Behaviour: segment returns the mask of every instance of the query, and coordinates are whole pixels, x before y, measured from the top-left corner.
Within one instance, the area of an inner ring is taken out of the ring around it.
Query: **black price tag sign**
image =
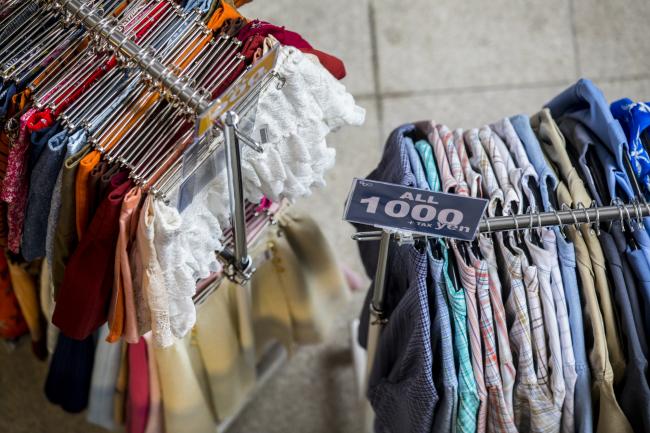
[[[354,179],[351,191],[348,197],[344,218],[346,221],[364,224],[382,228],[388,228],[431,236],[453,238],[468,241],[475,239],[479,224],[488,202],[487,200],[430,191],[382,182],[360,179]]]

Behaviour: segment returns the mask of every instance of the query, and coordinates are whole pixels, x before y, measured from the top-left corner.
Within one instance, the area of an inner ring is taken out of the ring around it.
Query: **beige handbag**
[[[330,246],[317,224],[310,216],[293,213],[285,213],[278,218],[279,229],[271,232],[267,241],[270,259],[258,267],[252,282],[253,312],[255,335],[258,357],[271,340],[280,341],[290,352],[292,344],[315,344],[327,339],[336,316],[338,303],[346,300],[348,292],[342,275]]]

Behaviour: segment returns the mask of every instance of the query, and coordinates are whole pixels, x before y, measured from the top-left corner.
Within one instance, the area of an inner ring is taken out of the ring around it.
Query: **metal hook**
[[[587,221],[586,223],[588,226],[591,233],[593,234],[594,232],[591,226],[591,220],[588,212],[586,208],[582,202],[581,202],[577,204],[577,208],[580,210],[582,210],[584,214]]]
[[[558,223],[559,230],[563,238],[566,240],[567,238],[564,228],[565,226],[562,222],[562,221],[556,209],[552,208],[552,212],[554,213]]]
[[[593,200],[591,204],[591,208],[595,209],[596,217],[594,227],[595,227],[595,231],[598,236],[600,236],[601,232],[600,231],[600,213],[599,208],[595,200]]]
[[[632,203],[634,207],[636,215],[637,228],[638,227],[642,227],[643,223],[642,212],[640,202],[638,198],[639,197],[635,197]]]
[[[576,226],[576,230],[578,234],[582,237],[583,236],[581,231],[578,226],[577,218],[572,208],[565,203],[563,203],[561,209],[563,211],[568,211],[571,215],[574,221],[574,226]]]
[[[519,238],[520,244],[523,240],[521,237],[520,229],[517,218],[516,214],[512,213],[510,213],[511,218],[512,217],[515,228],[515,233]]]
[[[528,230],[526,230],[526,236],[528,240],[528,241],[532,243],[532,230],[534,229],[533,214],[535,206],[528,206],[527,211],[529,218]]]
[[[625,228],[623,212],[622,208],[620,206],[620,202],[617,200],[612,200],[611,204],[612,206],[616,206],[619,212],[619,216],[621,225],[621,231],[624,232],[626,231]],[[613,219],[611,223],[610,221],[610,230],[613,224]]]
[[[634,232],[635,230],[634,225],[633,227],[632,221],[633,221],[630,213],[627,207],[623,202],[619,200],[621,207],[625,212],[627,216],[628,224],[629,227],[631,232]]]

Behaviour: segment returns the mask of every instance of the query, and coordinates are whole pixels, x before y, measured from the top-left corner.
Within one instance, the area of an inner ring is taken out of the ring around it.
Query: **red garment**
[[[284,45],[292,46],[307,54],[312,54],[319,58],[320,63],[335,77],[340,80],[346,76],[345,64],[339,59],[329,54],[315,49],[299,34],[260,20],[253,20],[243,27],[236,37],[243,42],[247,40],[254,35],[259,34],[265,37],[271,35]]]
[[[133,185],[125,173],[118,173],[112,177],[109,195],[102,201],[85,234],[72,256],[65,270],[63,282],[59,290],[52,322],[68,337],[81,340],[92,334],[107,320],[108,310],[113,285],[115,252],[119,227],[119,216],[123,199]]]
[[[7,165],[7,171],[0,193],[0,199],[8,204],[7,216],[9,229],[8,238],[8,249],[15,254],[19,252],[25,216],[29,185],[28,161],[31,132],[52,126],[54,122],[53,116],[48,109],[40,112],[32,108],[21,116],[18,136],[9,153]]]
[[[29,331],[27,324],[21,312],[20,306],[12,288],[9,273],[7,261],[4,254],[0,254],[0,338],[5,339],[15,339],[25,334]]]
[[[117,65],[117,60],[115,56],[111,56],[106,62],[96,69],[88,76],[73,90],[64,95],[60,95],[58,99],[55,102],[56,110],[53,114],[55,117],[59,115],[75,101],[98,80],[102,78],[103,76]],[[98,55],[96,60],[100,60],[106,55]]]
[[[126,431],[129,433],[144,433],[147,425],[149,414],[150,405],[149,392],[150,386],[149,367],[146,341],[142,337],[138,343],[128,345],[128,391],[126,405]]]

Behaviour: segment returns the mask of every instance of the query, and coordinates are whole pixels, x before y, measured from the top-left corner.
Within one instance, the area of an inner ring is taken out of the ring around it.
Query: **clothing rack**
[[[558,226],[563,229],[567,225],[593,224],[598,233],[600,223],[619,220],[624,224],[626,219],[633,231],[633,220],[638,225],[642,225],[642,218],[650,216],[650,203],[637,201],[630,204],[618,202],[611,206],[594,206],[587,208],[583,206],[573,209],[565,205],[561,211],[543,212],[532,212],[525,214],[484,218],[480,222],[477,233],[486,234],[504,231],[519,231],[554,226]],[[386,319],[383,313],[383,303],[385,295],[385,287],[386,269],[390,242],[394,239],[400,243],[410,243],[418,239],[425,239],[430,236],[392,231],[388,229],[380,231],[373,231],[356,233],[351,237],[357,241],[373,241],[380,240],[378,262],[375,275],[373,297],[370,307],[372,317],[370,326],[376,323],[384,323]]]
[[[150,51],[139,46],[123,33],[108,19],[103,17],[94,9],[88,6],[81,0],[59,0],[53,4],[63,9],[83,24],[90,33],[113,46],[117,52],[150,76],[152,80],[169,92],[176,101],[183,104],[196,115],[206,112],[212,104],[203,94],[202,90],[194,88],[159,61]],[[243,183],[241,167],[241,156],[240,141],[257,151],[262,153],[262,147],[238,128],[239,117],[237,110],[249,108],[252,102],[272,80],[264,80],[262,85],[254,87],[243,99],[242,103],[226,112],[215,126],[223,131],[223,135],[216,138],[225,142],[226,166],[228,181],[234,243],[233,251],[224,251],[223,256],[228,258],[240,280],[249,280],[252,274],[252,261],[248,255],[245,226]],[[269,76],[284,81],[284,79],[272,71]],[[224,146],[218,146],[218,151],[224,151]]]
[[[579,205],[576,210],[563,205],[561,211],[541,212],[536,211],[525,214],[484,218],[480,222],[477,233],[486,234],[505,231],[518,231],[555,226],[560,227],[563,233],[564,226],[590,224],[596,232],[600,234],[600,223],[620,221],[624,231],[626,220],[632,232],[635,225],[644,231],[642,218],[650,216],[650,205],[644,199],[642,203],[637,200],[629,205],[619,201],[609,206],[592,206],[588,208]],[[379,240],[378,261],[374,281],[373,295],[369,307],[370,316],[369,320],[366,358],[364,371],[361,351],[356,345],[356,338],[353,339],[353,354],[356,364],[360,364],[361,371],[357,371],[358,382],[363,384],[360,394],[364,408],[365,431],[369,431],[374,416],[368,401],[363,397],[368,386],[368,378],[373,364],[380,331],[388,319],[385,315],[384,306],[387,262],[391,241],[395,240],[400,244],[411,244],[418,240],[425,240],[431,236],[385,229],[379,231],[360,232],[353,235],[353,239],[360,242]],[[355,324],[352,323],[353,335],[355,335]]]

